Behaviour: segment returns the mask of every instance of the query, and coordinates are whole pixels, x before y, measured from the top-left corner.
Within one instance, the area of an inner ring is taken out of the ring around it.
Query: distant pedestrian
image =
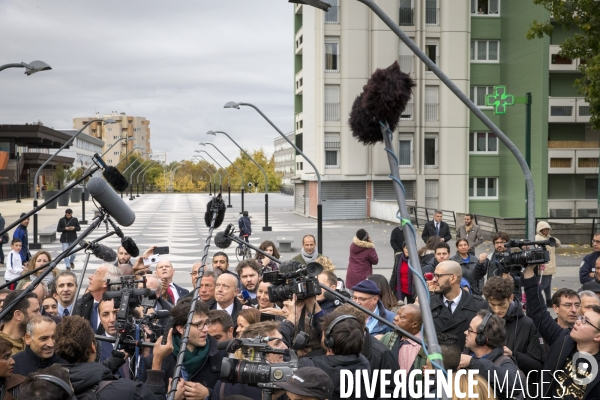
[[[459,227],[457,231],[457,235],[456,239],[463,239],[467,240],[469,247],[468,253],[475,256],[475,247],[479,246],[483,242],[483,238],[480,227],[475,224],[473,214],[466,214],[464,218],[465,224]]]
[[[367,231],[363,229],[359,229],[356,234],[350,247],[350,253],[346,281],[346,287],[352,287],[367,279],[367,277],[373,273],[372,265],[377,265],[379,260],[375,247]]]
[[[551,284],[553,275],[556,274],[556,264],[555,247],[559,247],[561,244],[560,239],[554,238],[556,242],[555,246],[548,246],[546,247],[549,253],[550,257],[549,261],[543,266],[543,272],[541,271],[542,276],[539,289],[544,291],[547,307],[552,307],[551,292]],[[539,221],[536,228],[536,232],[535,241],[544,241],[549,239],[552,237],[550,234],[552,228],[546,221]]]
[[[390,244],[394,251],[394,254],[401,253],[403,249],[405,241],[403,232],[401,226],[396,226],[392,231],[390,239]]]
[[[21,241],[22,245],[20,253],[22,264],[24,264],[30,260],[31,256],[29,251],[28,240],[28,234],[27,229],[30,219],[28,218],[23,220],[20,224],[15,230],[13,235],[13,239],[18,239]],[[22,218],[27,214],[23,213],[19,216]]]
[[[81,230],[79,223],[77,218],[73,217],[73,212],[70,208],[65,211],[65,217],[61,218],[58,223],[57,232],[61,233],[60,241],[62,245],[62,250],[64,251],[69,248],[72,244],[77,238],[77,232]],[[70,270],[75,268],[74,262],[76,255],[74,254],[69,257],[65,257],[64,262],[65,260],[66,269]]]
[[[446,242],[450,241],[452,238],[448,224],[442,221],[443,214],[441,210],[436,210],[434,214],[434,219],[426,223],[423,230],[422,238],[425,243],[430,236],[439,236],[441,241]]]
[[[390,287],[393,291],[397,298],[397,299],[402,300],[406,303],[414,303],[415,291],[413,281],[413,275],[409,267],[409,255],[407,247],[404,246],[403,251],[396,254],[394,268],[389,283]]]
[[[3,244],[5,243],[5,239],[8,239],[8,234],[3,234],[5,235],[0,236],[0,265],[4,267],[5,261],[5,260],[3,248]],[[3,231],[5,228],[5,220],[0,213],[0,231]]]
[[[15,238],[11,242],[11,251],[9,254],[6,266],[5,277],[5,281],[7,282],[12,280],[18,278],[23,270],[23,264],[21,259],[20,252],[22,248],[22,243],[20,239]],[[17,283],[14,283],[9,286],[10,291],[16,288]]]
[[[239,235],[240,239],[244,240],[249,243],[249,238],[252,232],[251,226],[251,222],[247,211],[243,211],[243,215],[238,221],[239,230]],[[238,247],[238,248],[242,249],[242,245],[241,243]]]

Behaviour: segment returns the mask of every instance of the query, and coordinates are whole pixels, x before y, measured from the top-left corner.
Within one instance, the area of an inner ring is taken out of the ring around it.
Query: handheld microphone
[[[133,257],[138,257],[140,252],[139,249],[133,239],[127,236],[125,236],[121,229],[109,218],[108,220],[112,226],[115,232],[121,239],[121,245],[127,252],[129,254]]]
[[[388,124],[390,131],[394,131],[405,108],[412,95],[412,88],[416,85],[408,74],[401,72],[398,62],[396,61],[391,66],[385,69],[377,69],[364,87],[362,92],[354,101],[350,115],[349,124],[355,138],[366,145],[384,141],[380,121]]]
[[[135,220],[135,214],[131,209],[109,185],[105,180],[99,177],[92,177],[87,184],[87,187],[91,196],[122,226],[129,226],[133,224]]]
[[[91,242],[81,241],[81,245],[92,251],[92,253],[95,257],[100,259],[106,262],[113,262],[117,260],[117,255],[115,251],[108,247],[99,243],[95,242]]]
[[[108,166],[102,159],[100,155],[96,153],[94,156],[94,160],[100,165],[103,170],[103,176],[110,184],[115,190],[121,192],[125,191],[128,187],[129,183],[125,177],[120,173],[117,168],[112,166]]]
[[[226,230],[225,232],[219,232],[215,235],[214,240],[215,245],[220,249],[224,249],[229,248],[233,241],[230,237],[230,236],[226,234]]]
[[[225,217],[226,205],[222,200],[220,192],[217,197],[211,199],[207,205],[207,210],[204,217],[205,223],[207,227],[211,227],[212,218],[215,211],[217,212],[214,228],[218,228],[222,223]]]
[[[147,315],[147,316],[149,320],[154,319],[161,319],[166,318],[170,316],[170,311],[168,310],[159,310],[152,313],[148,314]]]
[[[426,281],[432,281],[434,277],[434,274],[430,272],[428,272],[424,274],[424,277]]]

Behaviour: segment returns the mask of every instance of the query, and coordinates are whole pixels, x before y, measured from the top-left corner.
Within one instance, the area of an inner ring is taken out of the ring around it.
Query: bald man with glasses
[[[438,264],[435,271],[433,281],[433,293],[430,299],[430,306],[437,333],[453,334],[459,337],[459,343],[464,344],[465,337],[464,333],[479,310],[488,309],[487,301],[473,297],[468,291],[461,288],[460,284],[462,276],[462,268],[457,262],[448,260]]]

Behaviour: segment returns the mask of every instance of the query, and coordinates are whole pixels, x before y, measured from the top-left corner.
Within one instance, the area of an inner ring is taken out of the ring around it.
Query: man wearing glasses
[[[395,315],[394,313],[386,309],[380,299],[381,291],[373,281],[365,280],[352,287],[353,295],[352,300],[374,313],[384,318],[390,322],[394,322]],[[366,326],[372,336],[377,335],[384,334],[391,331],[391,328],[374,318],[367,315]]]
[[[581,307],[581,303],[579,295],[573,290],[566,288],[561,288],[554,293],[552,297],[552,306],[557,315],[556,322],[561,328],[572,328],[576,321]]]
[[[563,328],[554,320],[541,300],[542,296],[539,287],[539,277],[534,265],[530,265],[525,269],[523,282],[528,302],[528,314],[539,328],[539,332],[550,347],[547,356],[542,372],[542,389],[539,397],[571,399],[588,399],[600,397],[600,374],[597,369],[600,364],[600,307],[595,305],[578,318],[572,328]]]
[[[209,310],[206,304],[197,301],[190,328],[189,339],[183,365],[182,375],[177,388],[176,398],[204,399],[209,395],[219,379],[222,359],[229,357],[225,351],[217,349],[217,341],[208,334]],[[183,336],[191,301],[187,299],[183,299],[170,311],[173,318],[173,332],[172,337],[173,351],[161,361],[161,370],[165,372],[164,377],[164,382],[167,393],[170,387],[169,381],[172,377],[176,366],[181,342]],[[146,365],[150,366],[153,362],[153,355],[146,357]],[[143,373],[142,380],[146,378]]]
[[[500,265],[498,260],[500,255],[508,250],[506,246],[510,239],[507,233],[503,232],[498,232],[493,235],[492,239],[495,251],[489,257],[487,253],[480,254],[478,261],[474,269],[477,276],[485,276],[486,273],[488,279],[494,276],[499,276],[505,278],[512,277],[514,284],[514,297],[521,300],[521,267],[513,268],[513,265]],[[510,273],[504,273],[502,267],[510,269]]]
[[[594,279],[596,269],[596,265],[597,261],[600,256],[600,233],[595,233],[592,242],[593,252],[585,256],[580,266],[580,283],[583,284]]]
[[[470,293],[462,289],[460,285],[462,274],[462,268],[457,262],[449,260],[440,263],[436,268],[433,281],[434,292],[430,298],[430,306],[437,333],[452,334],[457,336],[461,345],[465,343],[465,337],[464,333],[468,326],[479,310],[488,309],[488,303],[484,300],[473,297]]]

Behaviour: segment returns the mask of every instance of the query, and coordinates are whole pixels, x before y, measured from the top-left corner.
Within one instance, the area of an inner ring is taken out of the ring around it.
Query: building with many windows
[[[352,104],[375,69],[388,67],[396,60],[417,84],[394,135],[394,144],[400,163],[400,171],[409,204],[492,216],[521,217],[525,215],[525,185],[522,171],[511,152],[458,99],[367,7],[360,3],[329,0],[332,7],[326,12],[304,5],[294,5],[295,31],[295,142],[316,165],[322,176],[323,216],[328,219],[373,217],[395,221],[397,207],[383,145],[363,146],[353,138],[347,122]],[[403,30],[504,133],[525,153],[525,104],[507,107],[506,114],[497,114],[486,103],[486,95],[494,95],[494,86],[504,85],[509,93],[520,98],[531,92],[531,167],[536,189],[536,216],[595,216],[598,179],[599,133],[590,129],[588,105],[573,85],[581,60],[567,60],[557,55],[563,40],[573,33],[558,27],[550,38],[527,40],[526,33],[532,21],[552,18],[543,7],[522,0],[455,0],[450,3],[439,0],[390,0],[378,3]],[[301,156],[296,156],[295,211],[303,215],[316,216],[317,185],[315,172]]]
[[[101,140],[83,133],[76,137],[71,145],[60,153],[63,157],[69,157],[74,159],[74,167],[78,168],[82,166],[88,167],[92,164],[94,153],[102,154],[104,142]],[[70,136],[74,135],[79,131],[74,129],[60,129],[57,130]],[[50,151],[53,153],[56,151]]]

